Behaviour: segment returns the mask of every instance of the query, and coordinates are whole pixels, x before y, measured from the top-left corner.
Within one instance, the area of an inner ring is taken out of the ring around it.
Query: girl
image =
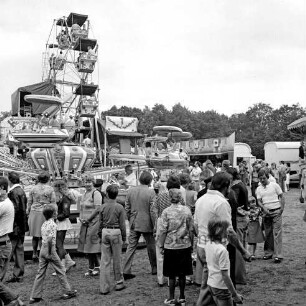
[[[43,223],[41,227],[42,245],[39,257],[39,269],[35,279],[29,303],[31,304],[39,302],[43,300],[42,295],[44,281],[49,263],[51,263],[56,272],[62,287],[65,292],[62,297],[64,299],[69,299],[75,297],[77,292],[76,290],[72,290],[69,284],[65,273],[64,266],[61,261],[56,252],[56,236],[57,226],[54,220],[56,217],[56,209],[54,205],[48,204],[44,206],[42,213],[46,221]]]
[[[264,242],[264,238],[261,226],[259,221],[259,217],[261,213],[261,209],[256,205],[256,200],[254,197],[250,197],[249,200],[250,209],[248,213],[249,215],[249,221],[247,233],[247,241],[250,246],[251,259],[255,261],[255,255],[257,243],[261,243]]]
[[[217,306],[232,306],[234,301],[235,303],[242,304],[242,296],[237,293],[229,275],[230,265],[229,255],[226,248],[227,240],[227,232],[230,225],[227,221],[216,219],[211,219],[208,224],[208,236],[210,243],[205,244],[205,250],[208,269],[208,278],[207,285],[214,301]]]
[[[186,276],[193,274],[191,254],[192,238],[192,217],[190,209],[180,203],[181,194],[179,189],[174,188],[169,190],[169,195],[171,203],[171,206],[166,208],[162,213],[159,228],[160,235],[159,240],[160,247],[164,255],[163,270],[163,275],[169,277],[169,298],[164,301],[164,305],[176,305],[178,302],[182,306],[186,305],[185,294]],[[177,276],[179,280],[180,295],[178,301],[174,298],[176,278]]]

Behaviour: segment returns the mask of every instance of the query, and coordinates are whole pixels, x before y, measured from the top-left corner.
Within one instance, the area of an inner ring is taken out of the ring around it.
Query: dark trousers
[[[99,268],[100,266],[100,256],[102,256],[98,253],[90,253],[88,254],[87,254],[89,265],[89,269],[92,270],[95,268]]]
[[[131,229],[130,234],[128,240],[128,246],[126,251],[125,262],[123,270],[124,275],[125,274],[131,274],[131,266],[132,268],[133,259],[138,243],[140,237],[142,234],[146,242],[147,250],[152,272],[156,273],[157,269],[156,257],[156,253],[155,240],[153,236],[153,233],[144,233],[132,230]]]
[[[65,248],[64,249],[64,244],[66,233],[68,231],[64,230],[59,230],[61,231],[57,231],[56,236],[56,247],[57,253],[60,259],[64,259],[66,254],[67,254]]]
[[[8,287],[1,282],[0,283],[0,306],[2,302],[5,306],[14,300],[16,300],[18,296]]]
[[[10,238],[12,246],[12,253],[11,251],[10,260],[12,256],[14,260],[13,277],[19,278],[23,276],[24,274],[24,236],[16,235],[10,235]]]

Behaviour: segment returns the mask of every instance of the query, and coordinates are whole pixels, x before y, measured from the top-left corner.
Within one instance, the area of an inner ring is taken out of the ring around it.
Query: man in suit
[[[25,193],[20,184],[20,180],[19,175],[15,172],[10,172],[8,175],[9,184],[8,197],[12,202],[14,206],[15,211],[15,215],[13,228],[13,232],[9,234],[12,246],[12,251],[11,256],[13,256],[15,262],[13,272],[13,277],[6,282],[21,282],[24,272],[24,240],[25,234],[28,230],[28,225],[26,212],[27,204],[27,198]]]
[[[139,179],[140,185],[129,189],[127,196],[126,195],[125,207],[130,226],[130,234],[128,240],[128,246],[126,252],[123,274],[125,280],[134,278],[136,276],[131,273],[131,269],[135,252],[137,247],[140,236],[143,235],[146,242],[149,259],[151,267],[151,271],[152,275],[157,275],[155,238],[153,236],[153,232],[155,221],[154,213],[150,213],[155,197],[154,189],[150,189],[149,186],[153,179],[152,175],[148,172],[144,170]]]

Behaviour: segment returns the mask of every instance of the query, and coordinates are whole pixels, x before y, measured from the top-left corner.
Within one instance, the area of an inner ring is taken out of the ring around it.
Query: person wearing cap
[[[116,292],[125,289],[121,262],[122,246],[126,239],[125,211],[122,205],[116,202],[116,200],[119,190],[118,186],[114,185],[109,185],[106,190],[106,203],[101,207],[100,216],[100,222],[99,235],[102,241],[101,248],[101,260],[100,283],[100,294],[109,294],[111,285],[110,269],[111,259],[113,259],[113,264],[114,276],[116,283],[115,288]]]

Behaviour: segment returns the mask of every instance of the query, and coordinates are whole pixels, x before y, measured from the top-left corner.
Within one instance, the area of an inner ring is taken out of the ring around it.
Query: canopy
[[[168,133],[179,132],[181,133],[182,131],[182,129],[178,127],[174,126],[155,126],[154,128],[153,126],[153,131],[157,133],[159,135],[163,135],[167,136]]]
[[[75,13],[70,13],[65,23],[65,17],[61,18],[57,20],[56,25],[61,26],[66,26],[66,23],[68,27],[71,27],[73,23],[74,24],[79,24],[77,25],[82,26],[86,21],[88,17],[88,15],[84,15]]]
[[[98,87],[98,85],[84,84],[79,84],[75,91],[75,94],[80,95],[86,95],[90,96],[94,94],[96,91]]]
[[[45,95],[26,95],[24,98],[26,102],[31,103],[32,105],[32,111],[33,115],[45,113],[48,113],[50,116],[58,111],[63,101],[58,97]]]
[[[302,134],[306,134],[306,116],[295,121],[288,125],[287,129],[294,133]]]
[[[168,137],[160,136],[149,136],[151,137],[146,137],[144,140],[144,142],[166,142],[168,139]]]
[[[25,101],[24,97],[29,94],[43,95],[47,95],[51,96],[57,93],[58,93],[58,91],[55,86],[49,82],[40,82],[42,83],[38,83],[21,87],[16,90],[11,96],[12,108],[12,115],[15,116],[19,113],[24,116],[25,116],[26,108],[32,105],[31,104],[31,103]]]
[[[171,132],[173,133],[169,133],[168,137],[172,137],[174,140],[178,141],[182,141],[187,140],[191,138],[192,138],[192,134],[189,132]]]
[[[91,46],[92,49],[94,49],[96,45],[97,41],[97,40],[94,39],[84,38],[79,37],[76,42],[74,48],[74,50],[79,51],[87,52],[88,50],[88,46]]]

